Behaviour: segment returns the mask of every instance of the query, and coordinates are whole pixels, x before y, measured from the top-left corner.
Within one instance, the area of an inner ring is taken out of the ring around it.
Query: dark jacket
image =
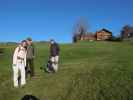
[[[58,56],[60,51],[59,45],[56,43],[52,44],[51,43],[50,50],[50,55],[53,56]]]
[[[33,44],[28,46],[27,47],[27,59],[33,59],[35,55],[35,49]]]

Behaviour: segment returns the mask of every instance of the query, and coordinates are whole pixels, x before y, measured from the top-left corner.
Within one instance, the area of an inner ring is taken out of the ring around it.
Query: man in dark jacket
[[[60,50],[59,46],[54,40],[50,40],[50,59],[52,62],[52,66],[55,72],[59,71],[58,70],[59,54]]]
[[[29,72],[31,78],[32,77],[34,76],[34,62],[35,54],[35,50],[34,46],[32,42],[32,39],[31,38],[27,38],[27,44],[28,44],[27,49],[27,53],[26,60],[27,58],[26,72],[26,76],[27,76]]]

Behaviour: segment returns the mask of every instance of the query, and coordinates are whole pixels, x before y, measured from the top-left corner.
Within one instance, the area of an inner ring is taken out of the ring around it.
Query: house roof
[[[98,32],[104,31],[109,33],[112,34],[112,32],[107,29],[104,28],[99,31]]]

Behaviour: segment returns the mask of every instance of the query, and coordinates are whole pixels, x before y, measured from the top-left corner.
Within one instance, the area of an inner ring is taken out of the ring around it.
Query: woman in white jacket
[[[19,70],[20,72],[21,77],[20,81],[20,85],[23,86],[26,84],[25,73],[26,59],[26,54],[27,52],[25,46],[26,48],[26,42],[24,39],[18,47],[17,46],[14,52],[13,59],[13,75],[14,87],[18,87],[19,83],[18,80],[19,74]]]

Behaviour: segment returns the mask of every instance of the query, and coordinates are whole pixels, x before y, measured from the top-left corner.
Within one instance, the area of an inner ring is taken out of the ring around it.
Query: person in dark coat
[[[29,73],[30,75],[30,77],[34,77],[35,74],[34,69],[34,62],[35,54],[35,50],[34,46],[32,42],[32,39],[31,38],[27,38],[27,45],[28,43],[27,49],[27,53],[26,60],[27,58],[26,62],[27,60],[26,71],[26,77]]]
[[[59,54],[60,50],[59,46],[54,40],[50,40],[50,59],[52,62],[52,66],[55,72],[59,71],[58,70]]]

